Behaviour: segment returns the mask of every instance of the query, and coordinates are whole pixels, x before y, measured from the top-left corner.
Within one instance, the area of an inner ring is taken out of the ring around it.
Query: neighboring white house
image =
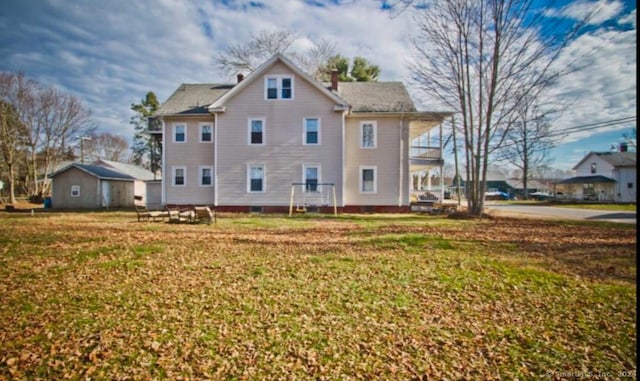
[[[556,195],[561,194],[559,198],[621,202],[636,202],[637,194],[637,181],[636,152],[590,152],[572,169],[576,172],[576,176],[556,183]]]
[[[308,200],[328,187],[320,184],[328,184],[335,193],[336,206],[344,211],[410,211],[410,194],[413,187],[412,174],[443,165],[442,152],[442,121],[451,116],[449,112],[418,112],[403,84],[399,82],[337,82],[337,72],[333,72],[331,83],[322,83],[308,75],[282,55],[277,54],[245,78],[240,75],[236,84],[183,84],[160,106],[152,121],[161,127],[153,132],[158,135],[163,147],[162,170],[162,203],[169,205],[208,205],[231,211],[285,211],[290,205],[292,184],[302,184],[297,194]]]

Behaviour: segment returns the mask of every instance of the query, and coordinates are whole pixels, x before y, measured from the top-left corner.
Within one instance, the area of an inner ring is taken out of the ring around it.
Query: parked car
[[[485,200],[509,200],[513,199],[513,196],[505,192],[499,191],[494,191],[490,192],[485,192]]]
[[[529,197],[535,200],[540,201],[548,200],[553,198],[553,196],[547,193],[543,192],[536,192],[529,194]]]

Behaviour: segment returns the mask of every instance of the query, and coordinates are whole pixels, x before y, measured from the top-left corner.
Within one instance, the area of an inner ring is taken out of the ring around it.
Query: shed
[[[131,176],[101,166],[73,163],[62,168],[51,175],[52,183],[52,193],[51,208],[56,209],[88,209],[111,208],[126,208],[134,206],[134,185],[135,179]]]

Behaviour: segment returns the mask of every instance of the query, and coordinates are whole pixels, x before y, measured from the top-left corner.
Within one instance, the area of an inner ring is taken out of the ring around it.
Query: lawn
[[[73,213],[0,213],[0,379],[292,379],[475,379],[586,378],[590,375],[617,378],[636,375],[636,226],[518,219],[463,220],[419,215],[344,215],[333,217],[297,217],[222,214],[214,225],[179,225],[136,221],[135,212]]]

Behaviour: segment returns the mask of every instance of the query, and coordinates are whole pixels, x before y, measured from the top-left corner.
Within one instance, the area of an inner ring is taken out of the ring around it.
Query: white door
[[[101,185],[102,207],[107,208],[110,206],[110,182],[105,180],[104,179],[101,183]]]

